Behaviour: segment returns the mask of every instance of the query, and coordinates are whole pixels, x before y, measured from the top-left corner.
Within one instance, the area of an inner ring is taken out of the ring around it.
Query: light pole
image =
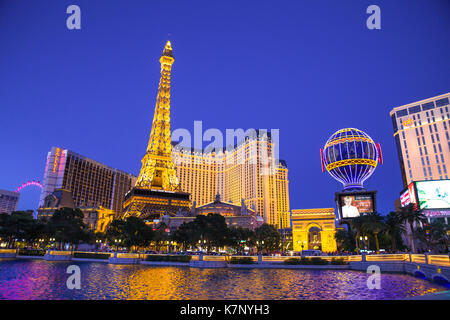
[[[260,254],[261,248],[264,243],[264,241],[256,241],[258,250],[258,255]]]
[[[364,236],[364,238],[361,236],[359,238],[362,243],[363,239],[364,239],[364,245],[366,251],[367,249],[367,243],[368,237],[366,236]]]

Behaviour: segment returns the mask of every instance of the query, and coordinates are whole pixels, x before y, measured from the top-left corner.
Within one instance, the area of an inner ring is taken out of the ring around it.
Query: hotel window
[[[418,106],[412,107],[408,109],[410,115],[411,114],[416,113],[421,111],[421,108],[419,104]]]
[[[443,99],[436,100],[436,106],[439,107],[444,106],[449,104],[449,98],[447,97],[445,98],[441,98]]]
[[[422,105],[422,109],[423,111],[430,110],[434,108],[434,102],[430,102],[426,103]]]
[[[427,177],[427,174],[425,166],[424,168],[423,166],[424,176]]]
[[[408,110],[406,109],[402,109],[404,110],[397,111],[396,114],[397,117],[400,117],[408,115]]]

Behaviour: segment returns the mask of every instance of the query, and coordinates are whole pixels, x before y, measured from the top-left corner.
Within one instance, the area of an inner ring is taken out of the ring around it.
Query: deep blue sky
[[[382,146],[385,164],[380,166],[366,183],[367,189],[378,189],[378,210],[385,214],[393,209],[393,203],[402,187],[389,112],[393,107],[448,92],[450,88],[450,22],[448,18],[450,2],[446,0],[392,1],[331,1],[320,0],[224,1],[208,0],[154,1],[58,0],[50,1],[0,0],[0,189],[13,189],[29,179],[42,180],[47,153],[53,145],[67,148],[113,167],[136,174],[148,140],[159,79],[160,66],[158,60],[170,32],[174,51],[172,102],[172,128],[193,128],[193,120],[203,120],[203,128],[280,128],[280,154],[289,166],[291,208],[333,207],[334,192],[342,189],[341,185],[321,170],[319,151],[331,134],[344,127],[355,127],[365,131]],[[70,31],[66,28],[66,7],[74,3],[81,7],[82,30]],[[382,30],[366,29],[366,8],[373,3],[381,7]],[[36,208],[40,191],[30,188],[23,191],[19,209]]]

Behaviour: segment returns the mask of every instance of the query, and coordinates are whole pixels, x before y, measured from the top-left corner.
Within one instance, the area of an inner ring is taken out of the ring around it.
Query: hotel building
[[[182,190],[191,194],[191,201],[194,206],[201,206],[213,202],[218,193],[225,202],[239,205],[243,199],[246,206],[253,210],[264,219],[264,222],[275,226],[279,229],[290,228],[290,220],[288,182],[288,169],[286,164],[283,160],[275,161],[273,154],[274,144],[269,133],[263,134],[257,134],[246,136],[244,140],[232,148],[217,149],[209,152],[181,147],[177,145],[173,148],[172,155],[180,185]]]
[[[430,98],[394,108],[390,113],[393,125],[395,139],[400,165],[403,183],[405,189],[411,181],[448,179],[450,167],[450,106],[449,104],[450,92],[442,95]]]
[[[5,190],[0,189],[0,213],[7,213],[9,214],[14,211],[17,211],[18,202],[20,197],[20,193],[11,191]]]
[[[113,211],[115,217],[119,217],[122,213],[122,206],[125,194],[136,184],[137,177],[125,172],[110,167],[75,153],[69,150],[56,147],[52,147],[51,151],[48,153],[44,175],[42,191],[40,197],[39,207],[45,206],[45,200],[47,196],[53,194],[55,190],[61,189],[70,191],[72,195],[75,207],[102,207]]]

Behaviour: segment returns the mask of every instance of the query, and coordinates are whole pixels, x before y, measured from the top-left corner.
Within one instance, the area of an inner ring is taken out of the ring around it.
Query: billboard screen
[[[408,189],[407,189],[400,195],[401,205],[403,207],[404,207],[411,203],[410,194]]]
[[[375,212],[375,192],[361,192],[359,193],[341,193],[337,196],[340,218],[343,219],[350,219],[361,216],[367,213]]]
[[[405,190],[404,190],[400,193],[400,197],[401,207],[405,207],[411,204],[415,205],[414,206],[414,210],[417,210],[417,199],[415,186],[415,182],[411,182]]]
[[[428,181],[420,181],[416,182],[417,196],[418,203],[419,205],[419,209],[441,209],[450,208],[450,180],[432,180]]]

